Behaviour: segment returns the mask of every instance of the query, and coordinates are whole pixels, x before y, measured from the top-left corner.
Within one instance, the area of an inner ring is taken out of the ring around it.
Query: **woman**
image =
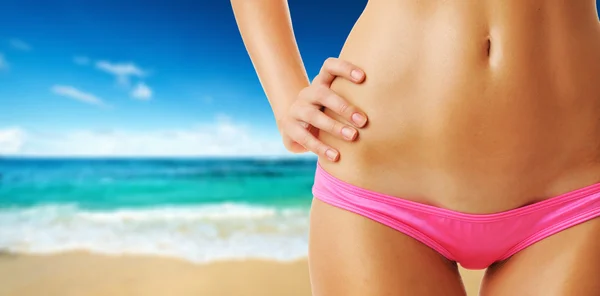
[[[309,262],[313,295],[465,295],[456,262],[469,269],[487,269],[480,292],[484,295],[600,295],[600,218],[600,150],[600,26],[594,0],[560,1],[556,0],[430,1],[369,1],[346,41],[339,59],[329,60],[320,75],[309,85],[293,34],[286,0],[253,1],[232,0],[232,6],[244,41],[276,117],[287,148],[296,153],[308,149],[319,155],[314,187],[309,249]],[[354,81],[351,71],[364,70]]]

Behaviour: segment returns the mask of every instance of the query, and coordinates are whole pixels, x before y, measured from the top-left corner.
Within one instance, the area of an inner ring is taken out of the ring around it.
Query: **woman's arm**
[[[295,99],[300,91],[310,84],[301,58],[292,27],[288,5],[286,0],[231,0],[234,13],[241,35],[260,81],[277,119],[282,115]]]
[[[324,144],[318,138],[319,131],[323,130],[349,141],[354,141],[358,133],[356,129],[333,119],[322,112],[323,107],[330,109],[358,127],[364,126],[367,120],[366,115],[330,90],[331,82],[338,76],[357,83],[364,81],[364,73],[354,65],[332,57],[326,61],[317,77],[310,83],[305,70],[293,32],[287,0],[230,0],[245,45],[273,111],[285,146],[288,150],[296,153],[310,151],[334,161],[339,158],[339,153],[335,149]]]

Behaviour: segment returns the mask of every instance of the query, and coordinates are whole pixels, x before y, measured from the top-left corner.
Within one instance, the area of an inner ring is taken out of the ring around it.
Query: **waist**
[[[493,13],[488,10],[493,1],[483,3],[468,2],[475,7],[461,9],[462,2],[436,3],[437,7],[406,7],[404,16],[395,15],[377,1],[370,1],[347,40],[340,56],[364,69],[368,79],[359,86],[340,79],[333,82],[332,89],[367,113],[370,125],[361,131],[357,143],[345,143],[323,133],[321,140],[339,149],[342,155],[339,163],[332,164],[325,160],[321,161],[323,167],[337,177],[350,183],[395,196],[408,196],[418,201],[467,212],[490,212],[499,211],[596,181],[600,175],[597,163],[600,144],[600,88],[596,82],[600,74],[600,43],[597,14],[594,21],[582,20],[583,8],[587,2],[580,1],[569,15],[557,10],[558,1],[533,1],[527,5],[515,0],[514,11],[510,11],[511,1]],[[506,9],[513,13],[512,19],[501,20]],[[329,115],[340,120],[332,111],[324,110]]]
[[[590,86],[592,77],[600,72],[600,26],[594,0],[572,2],[558,1],[522,1],[518,0],[478,1],[409,1],[405,0],[389,1],[371,0],[357,21],[348,37],[339,57],[351,61],[367,71],[366,86],[385,95],[391,92],[408,95],[415,91],[421,92],[429,91],[432,96],[439,97],[439,91],[452,92],[467,91],[466,95],[475,93],[479,96],[494,95],[499,89],[544,87],[553,86],[555,90],[567,92],[570,86]],[[352,84],[336,79],[334,87],[348,88]]]

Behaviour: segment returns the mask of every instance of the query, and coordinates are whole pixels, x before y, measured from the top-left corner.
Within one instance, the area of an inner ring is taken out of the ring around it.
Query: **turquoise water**
[[[207,261],[253,257],[281,260],[295,259],[306,255],[308,216],[316,159],[0,159],[0,249],[17,252],[44,253],[78,250],[115,254],[134,253],[181,257],[193,261]]]

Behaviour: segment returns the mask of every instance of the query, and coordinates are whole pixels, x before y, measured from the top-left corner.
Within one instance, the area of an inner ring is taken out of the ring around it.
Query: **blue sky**
[[[62,0],[56,1],[0,0],[0,154],[41,155],[203,155],[284,154],[270,109],[239,35],[229,1],[172,1]],[[297,39],[310,77],[315,76],[324,59],[338,54],[347,36],[367,0],[303,0],[289,1]]]
[[[69,0],[43,2],[20,0],[16,1],[0,1],[0,109],[0,153],[36,155],[113,155],[117,154],[150,155],[229,154],[284,153],[271,111],[241,40],[229,1],[91,1]],[[298,40],[310,76],[315,76],[324,58],[337,55],[366,1],[304,1],[289,1]]]

